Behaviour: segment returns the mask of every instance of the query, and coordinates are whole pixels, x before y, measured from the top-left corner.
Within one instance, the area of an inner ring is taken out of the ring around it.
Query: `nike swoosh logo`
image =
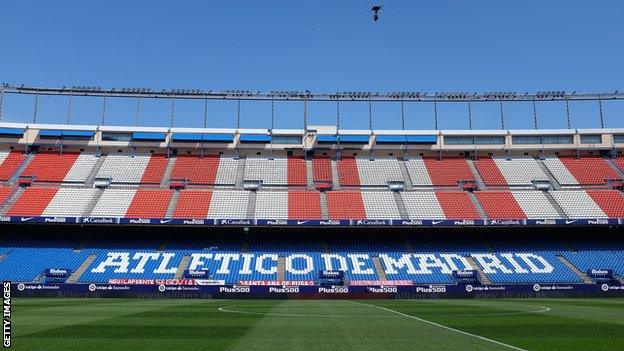
[[[432,224],[434,225],[444,222],[442,221],[432,221]]]
[[[171,222],[173,220],[169,219],[171,220],[160,220],[160,223],[163,224]]]
[[[303,224],[308,222],[310,221],[297,221],[297,223],[298,225]]]
[[[34,218],[35,217],[22,217],[21,220],[23,222],[28,221]]]
[[[571,220],[566,220],[566,222],[564,223],[569,224],[576,222],[576,220],[573,220],[569,221]]]

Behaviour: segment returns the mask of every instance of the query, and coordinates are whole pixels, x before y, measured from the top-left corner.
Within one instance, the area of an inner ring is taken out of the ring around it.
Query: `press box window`
[[[600,135],[581,135],[581,143],[584,144],[601,144],[602,142],[602,136]]]

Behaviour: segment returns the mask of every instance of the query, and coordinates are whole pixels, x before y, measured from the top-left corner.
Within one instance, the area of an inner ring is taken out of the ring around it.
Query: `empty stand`
[[[513,196],[522,209],[526,217],[530,219],[542,219],[561,218],[561,216],[555,207],[551,203],[544,192],[540,191],[512,191]]]
[[[343,186],[360,186],[360,179],[357,164],[355,157],[351,156],[346,156],[338,160],[337,163],[340,185]]]
[[[493,219],[522,219],[527,217],[511,192],[507,191],[480,191],[475,193],[476,196],[486,213],[488,218]]]
[[[366,212],[361,193],[353,191],[333,191],[326,193],[327,204],[328,208],[328,214],[330,219],[366,219]]]
[[[288,218],[293,219],[300,219],[304,220],[309,219],[321,219],[322,215],[320,197],[320,193],[307,191],[290,191],[288,194]]]
[[[605,213],[596,203],[588,193],[582,190],[560,190],[550,192],[555,200],[570,218],[604,218],[608,216]]]
[[[254,216],[255,218],[274,219],[288,219],[288,201],[289,197],[287,192],[283,191],[260,191],[256,193],[255,211]]]
[[[183,218],[202,219],[207,218],[208,212],[210,206],[212,195],[212,191],[192,190],[184,190],[180,192],[180,196],[175,210],[173,216],[175,218]]]
[[[13,192],[13,188],[7,187],[0,187],[0,205],[1,205],[8,199],[9,195]]]
[[[415,192],[402,192],[401,194],[409,219],[446,219],[445,215],[436,195],[435,192],[421,192],[417,191]]]
[[[624,195],[618,191],[612,190],[586,190],[587,193],[591,198],[602,210],[608,217],[613,218],[624,218]]]
[[[85,211],[97,195],[98,189],[88,188],[90,189],[70,188],[60,188],[48,204],[42,213],[43,216],[70,216],[77,217],[82,216]]]
[[[220,157],[219,155],[205,155],[201,157],[197,155],[181,155],[177,157],[171,176],[172,179],[188,179],[190,184],[216,184],[217,173],[219,169]]]
[[[26,168],[21,175],[35,177],[35,180],[41,182],[85,182],[91,171],[97,162],[97,157],[91,153],[78,153],[68,152],[64,153],[52,152],[38,152]]]
[[[246,218],[248,202],[249,200],[249,192],[240,190],[214,190],[212,196],[207,218],[233,218],[237,219]]]
[[[332,182],[332,173],[331,160],[329,156],[315,156],[312,161],[313,169],[313,178],[315,182]]]
[[[7,212],[7,215],[14,216],[41,216],[47,207],[58,191],[58,188],[27,188],[21,195],[13,205]]]
[[[113,183],[145,183],[160,184],[167,165],[167,160],[164,155],[138,154],[113,153],[108,155],[98,173],[97,177],[102,178],[112,178]]]
[[[389,181],[401,181],[403,180],[399,162],[396,157],[390,156],[378,156],[371,158],[360,156],[355,157],[360,183],[363,186],[386,186]]]
[[[449,156],[439,159],[435,157],[414,157],[409,159],[406,163],[407,168],[414,186],[456,186],[460,180],[475,180],[471,170],[465,158],[461,157]]]
[[[261,180],[266,185],[288,185],[288,158],[284,156],[277,156],[273,157],[265,156],[247,156],[245,162],[244,180]],[[303,183],[305,186],[305,177]]]
[[[25,159],[25,155],[21,152],[13,150],[0,150],[0,181],[6,181],[10,179],[15,173],[19,167]]]
[[[121,217],[125,216],[137,190],[135,189],[120,189],[111,188],[104,190],[101,196],[91,214],[91,216],[112,217]]]
[[[303,186],[307,185],[307,168],[305,159],[301,157],[293,156],[288,156],[287,161],[287,184],[294,186]]]
[[[365,209],[367,219],[400,219],[401,217],[395,200],[392,192],[388,191],[363,191],[361,194]]]
[[[604,185],[607,179],[621,179],[615,171],[603,158],[595,156],[585,156],[578,158],[571,156],[549,156],[544,159],[544,163],[560,184],[565,185]]]
[[[126,213],[126,217],[164,218],[166,214],[168,206],[172,196],[172,190],[154,189],[140,189],[137,190],[131,203],[130,204]]]
[[[493,156],[491,157],[484,157],[475,162],[477,168],[486,185],[494,186],[519,185],[532,185],[532,181],[537,180],[548,180],[547,176],[542,170],[537,162],[533,157],[527,156],[516,156],[509,158],[502,156]]]
[[[446,217],[450,219],[479,219],[480,217],[470,198],[466,192],[452,191],[445,191],[447,192],[437,191],[436,196],[443,210]]]

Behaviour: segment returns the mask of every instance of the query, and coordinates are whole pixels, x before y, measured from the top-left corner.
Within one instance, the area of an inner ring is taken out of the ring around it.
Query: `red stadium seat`
[[[203,219],[207,217],[211,201],[212,195],[211,191],[190,190],[180,191],[180,196],[175,210],[173,216],[175,218],[180,218]]]
[[[482,207],[486,213],[488,218],[493,219],[522,219],[526,218],[526,215],[511,192],[499,191],[501,192],[493,191],[481,191],[475,193],[476,196]]]
[[[339,178],[341,186],[360,186],[360,180],[359,176],[358,169],[355,157],[351,156],[346,156],[338,161],[338,168]]]
[[[366,219],[366,213],[362,197],[360,192],[350,191],[343,191],[341,192],[337,191],[335,192],[327,192],[327,204],[330,219]]]
[[[26,188],[24,191],[7,213],[10,216],[40,216],[45,210],[58,191],[58,188]]]
[[[168,159],[165,155],[161,154],[152,154],[144,172],[141,179],[141,183],[146,184],[159,184],[162,180],[168,163]]]
[[[508,184],[505,178],[493,159],[488,156],[484,157],[480,157],[476,162],[475,160],[475,165],[481,177],[486,185],[493,186],[507,186]]]
[[[624,218],[624,195],[618,191],[612,190],[586,190],[587,193],[592,199],[603,211],[608,217],[615,218]]]
[[[451,219],[479,219],[480,217],[470,198],[466,192],[452,191],[447,191],[445,192],[436,192],[436,196],[444,212],[446,218]]]
[[[190,184],[203,184],[210,185],[214,184],[219,167],[220,159],[220,155],[205,155],[203,158],[196,155],[182,155],[177,157],[171,176],[172,179],[188,179]]]
[[[0,165],[0,181],[5,181],[10,179],[15,173],[24,160],[25,158],[24,154],[19,151],[11,151]]]
[[[126,217],[136,217],[159,218],[164,218],[168,208],[172,194],[172,190],[164,190],[138,189],[126,213]]]
[[[332,173],[331,160],[329,156],[315,156],[312,162],[313,166],[313,180],[316,182],[331,182],[333,178]]]
[[[22,173],[21,176],[26,177],[34,177],[35,181],[42,182],[62,182],[65,178],[78,158],[79,154],[77,153],[65,153],[39,152]]]
[[[0,187],[0,206],[6,200],[13,190],[13,188],[7,187]]]
[[[287,174],[288,178],[287,183],[288,185],[299,186],[303,186],[307,185],[307,172],[306,161],[301,157],[293,156],[289,156],[287,160]]]
[[[592,184],[598,184],[602,185],[605,184],[605,179],[620,179],[621,177],[610,166],[605,159],[595,156],[584,156],[577,159],[575,156],[559,156],[559,158],[569,171],[576,179],[581,184],[589,185]]]
[[[445,157],[440,160],[435,157],[423,157],[423,160],[427,169],[433,185],[440,186],[450,186],[457,185],[458,181],[463,180],[474,180],[474,177],[465,158],[461,157]]]
[[[322,219],[322,214],[320,200],[320,195],[318,192],[300,191],[292,191],[288,193],[288,217],[292,219]]]

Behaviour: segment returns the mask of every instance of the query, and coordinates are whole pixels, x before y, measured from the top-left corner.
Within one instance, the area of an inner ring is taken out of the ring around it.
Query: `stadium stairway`
[[[474,270],[476,270],[479,276],[479,281],[484,285],[491,285],[492,283],[490,279],[483,271],[481,267],[475,260],[473,257],[468,255],[469,256],[465,256],[465,257],[467,261]]]
[[[479,215],[482,219],[486,219],[488,218],[486,213],[481,204],[474,193],[472,192],[468,192],[468,195],[476,210]]]
[[[187,255],[183,256],[178,267],[177,267],[176,271],[174,275],[174,279],[180,279],[183,277],[184,271],[188,268],[190,263],[191,257],[190,255]]]
[[[406,209],[405,204],[402,197],[400,193],[396,191],[393,191],[393,196],[397,206],[399,214],[402,219],[406,220],[410,219]]]
[[[164,252],[169,244],[169,239],[164,239],[158,248],[157,251],[160,252]]]
[[[0,207],[0,215],[4,215],[14,204],[19,198],[23,192],[24,192],[25,188],[19,187],[15,187],[13,191],[7,197]]]
[[[167,160],[167,165],[160,184],[160,188],[168,188],[168,184],[172,174],[177,158],[178,157],[169,157]]]
[[[373,256],[372,259],[373,265],[376,273],[379,278],[379,280],[384,281],[388,280],[384,269],[380,259],[379,256]]]
[[[176,210],[177,206],[180,196],[180,190],[176,189],[174,190],[173,190],[172,194],[166,213],[165,217],[168,218],[172,218],[175,210]]]
[[[9,179],[10,182],[15,183],[23,172],[35,158],[35,154],[33,153],[28,153],[22,162]]]
[[[106,159],[106,155],[101,155],[96,158],[98,158],[96,163],[90,173],[87,177],[85,184],[88,186],[93,186],[95,179]]]
[[[280,256],[278,257],[277,268],[277,280],[280,281],[284,281],[285,279],[285,258],[284,256]]]
[[[329,214],[327,204],[327,200],[326,193],[324,192],[320,192],[320,203],[321,207],[322,219],[327,219],[329,218]]]
[[[256,191],[250,191],[249,194],[248,202],[247,206],[246,217],[248,219],[254,218],[255,212],[256,203],[257,193]]]
[[[306,163],[306,181],[308,189],[313,190],[315,186],[314,183],[314,178],[312,160],[309,159],[305,161]]]
[[[467,162],[470,169],[477,184],[478,188],[479,189],[483,190],[487,189],[487,187],[473,160],[471,159],[467,159]]]
[[[624,173],[616,164],[612,158],[607,158],[605,159],[608,165],[615,171],[617,175],[623,179],[624,179]]]
[[[406,253],[413,253],[415,252],[411,242],[410,241],[408,237],[406,237],[404,243],[404,245]]]
[[[340,180],[338,169],[337,161],[333,159],[332,158],[331,162],[332,184],[333,190],[339,190],[340,188]]]
[[[96,193],[91,201],[87,206],[84,211],[82,215],[86,217],[90,216],[91,212],[93,211],[100,199],[104,191],[103,189],[97,189]]]
[[[555,210],[560,217],[566,219],[570,218],[568,216],[563,209],[557,202],[553,197],[551,193],[547,191],[543,192],[548,201]]]
[[[405,159],[404,158],[400,158],[398,162],[399,162],[399,165],[402,177],[404,181],[406,191],[407,190],[413,190],[414,188],[411,178],[409,175],[409,172],[405,163]]]
[[[556,255],[557,259],[569,269],[573,272],[586,284],[594,284],[595,282],[590,279],[587,275],[587,274],[581,271],[566,258],[564,256],[560,255]]]
[[[246,159],[242,157],[239,157],[236,172],[235,189],[240,190],[244,189],[243,188],[244,179],[245,175],[245,169]]]
[[[538,157],[537,159],[536,157],[536,161],[538,165],[543,172],[548,178],[551,183],[552,187],[556,190],[562,189],[561,188],[561,186],[554,176],[548,168],[544,163],[543,160]]]
[[[74,284],[77,282],[90,266],[95,260],[97,256],[96,254],[91,254],[85,259],[77,269],[73,272],[69,278],[68,277],[67,283]]]

